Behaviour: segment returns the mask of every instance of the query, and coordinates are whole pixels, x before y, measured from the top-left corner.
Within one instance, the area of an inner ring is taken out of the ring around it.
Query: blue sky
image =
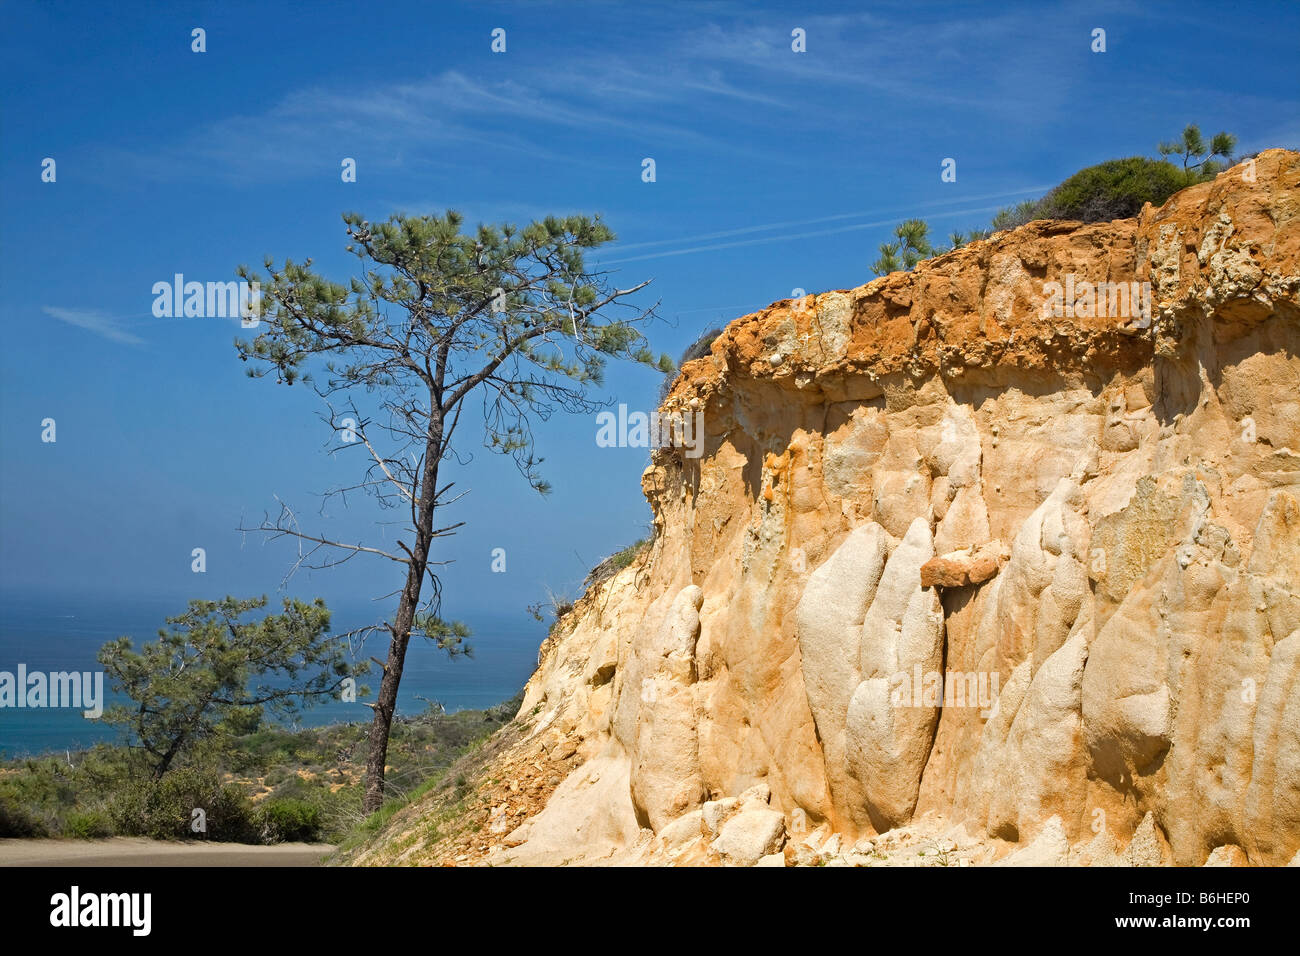
[[[4,588],[41,594],[203,596],[275,592],[292,560],[292,547],[235,531],[283,499],[316,516],[319,492],[356,476],[347,461],[324,453],[329,436],[312,393],[247,379],[232,345],[236,321],[153,318],[151,285],[178,272],[198,281],[227,281],[238,264],[307,257],[338,280],[352,274],[340,213],[355,209],[371,219],[456,208],[473,221],[524,221],[549,213],[600,212],[620,238],[598,257],[628,283],[650,278],[666,322],[652,331],[653,344],[675,355],[705,328],[792,294],[862,284],[893,221],[919,214],[939,233],[985,225],[997,207],[1038,195],[1080,167],[1116,156],[1147,154],[1189,122],[1236,133],[1241,151],[1300,143],[1295,55],[1300,39],[1300,4],[1224,8],[1221,3],[933,5],[420,3],[92,4],[11,1],[0,6],[1,303],[5,330],[0,398],[0,569]],[[469,525],[445,544],[447,610],[472,621],[475,612],[516,613],[551,589],[572,593],[591,564],[643,534],[650,515],[638,488],[646,450],[597,448],[594,418],[559,415],[538,430],[553,495],[543,498],[466,431],[456,518]],[[296,575],[290,590],[351,603],[397,588],[394,565],[360,558],[333,572]],[[651,409],[660,377],[645,369],[612,367],[601,397]],[[318,528],[352,539],[379,534],[368,501],[320,514]],[[507,574],[490,573],[494,547],[507,549]],[[357,159],[357,183],[340,182],[342,158]],[[207,549],[207,573],[191,573],[192,548]],[[41,419],[57,420],[57,443],[41,443]],[[191,28],[205,28],[207,53],[191,52]],[[955,158],[957,182],[940,182],[940,163]],[[57,160],[57,182],[41,182],[43,158]],[[655,159],[657,182],[641,182],[642,158]],[[506,29],[506,53],[492,53],[490,32]],[[806,30],[807,53],[791,51],[792,29]],[[1106,30],[1106,53],[1090,51],[1096,27]]]

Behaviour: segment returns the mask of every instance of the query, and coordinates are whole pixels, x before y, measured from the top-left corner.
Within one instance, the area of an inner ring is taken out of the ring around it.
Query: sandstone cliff
[[[661,448],[642,478],[657,534],[640,560],[587,593],[547,640],[520,714],[525,729],[495,759],[482,809],[490,824],[461,850],[461,861],[710,863],[873,862],[929,841],[933,860],[1081,863],[1288,864],[1300,849],[1300,154],[1274,149],[1129,220],[1097,224],[1033,222],[856,288],[782,302],[731,323],[706,357],[684,367],[664,411],[703,412],[703,457]]]

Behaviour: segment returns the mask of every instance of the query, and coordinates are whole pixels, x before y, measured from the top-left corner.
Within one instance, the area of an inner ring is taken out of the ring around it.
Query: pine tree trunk
[[[366,787],[362,810],[368,814],[378,810],[383,801],[385,771],[389,737],[415,610],[418,606],[423,570],[411,567],[392,629],[390,644],[373,716],[366,770]]]
[[[390,631],[391,639],[373,715],[366,769],[363,812],[369,814],[378,810],[383,803],[386,763],[390,733],[413,622],[420,600],[432,537],[439,463],[441,458],[442,422],[436,416],[430,423],[415,531],[415,543],[397,613]]]

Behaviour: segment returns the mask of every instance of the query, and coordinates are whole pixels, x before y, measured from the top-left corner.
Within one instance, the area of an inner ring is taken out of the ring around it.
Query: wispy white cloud
[[[58,320],[93,333],[112,341],[130,345],[144,344],[144,340],[122,328],[114,318],[105,313],[95,310],[79,310],[48,306],[43,306],[42,310],[48,315]]]
[[[1014,61],[989,58],[983,62],[971,52],[1020,44],[1025,28],[1023,11],[991,14],[986,9],[926,16],[910,6],[893,15],[865,12],[823,15],[817,14],[748,16],[715,22],[690,32],[683,55],[726,71],[737,85],[765,78],[786,88],[792,107],[844,123],[845,116],[826,106],[814,107],[789,84],[801,82],[825,91],[840,91],[859,103],[865,94],[896,110],[947,106],[987,113],[1022,112],[1028,100],[1057,102],[1068,93],[1070,81],[1054,61],[1051,45],[1026,45]],[[792,52],[790,31],[795,26],[805,29],[807,49],[803,54]]]
[[[117,149],[116,158],[155,179],[214,178],[243,183],[316,175],[358,151],[361,169],[415,167],[455,170],[473,151],[522,153],[536,160],[595,167],[608,164],[610,143],[653,144],[660,149],[680,147],[724,156],[795,162],[796,158],[763,147],[763,136],[735,135],[743,127],[769,134],[774,123],[805,136],[816,130],[851,139],[864,121],[889,113],[900,121],[921,122],[907,111],[913,106],[1022,113],[1027,89],[1040,101],[1053,84],[1068,83],[1041,69],[1048,54],[1029,49],[1015,64],[994,63],[971,73],[969,49],[1009,42],[1023,32],[1023,19],[1014,15],[955,17],[926,21],[865,13],[795,18],[808,32],[808,53],[790,51],[790,17],[739,10],[725,4],[707,8],[685,7],[625,45],[593,44],[565,56],[562,65],[531,69],[526,83],[504,74],[453,69],[403,82],[305,87],[285,93],[259,112],[231,115],[200,123],[175,142]]]
[[[477,80],[453,69],[421,80],[347,91],[317,87],[293,91],[263,113],[224,117],[193,129],[176,144],[116,150],[111,157],[157,179],[217,178],[238,182],[273,180],[320,171],[324,163],[338,164],[343,155],[355,155],[362,169],[419,164],[454,169],[463,164],[468,150],[518,152],[534,159],[582,165],[596,163],[590,150],[577,147],[586,137],[619,135],[626,139],[721,149],[728,144],[690,127],[618,114],[575,75],[544,74],[528,87],[508,79]],[[601,72],[591,66],[574,73]],[[647,74],[645,87],[654,85]]]

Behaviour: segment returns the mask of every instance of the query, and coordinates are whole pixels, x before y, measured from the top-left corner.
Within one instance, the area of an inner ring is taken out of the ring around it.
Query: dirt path
[[[272,846],[189,842],[172,842],[120,837],[100,840],[0,839],[0,867],[23,866],[129,867],[134,866],[217,867],[255,866],[260,867],[316,866],[334,847],[324,844],[289,843]]]

